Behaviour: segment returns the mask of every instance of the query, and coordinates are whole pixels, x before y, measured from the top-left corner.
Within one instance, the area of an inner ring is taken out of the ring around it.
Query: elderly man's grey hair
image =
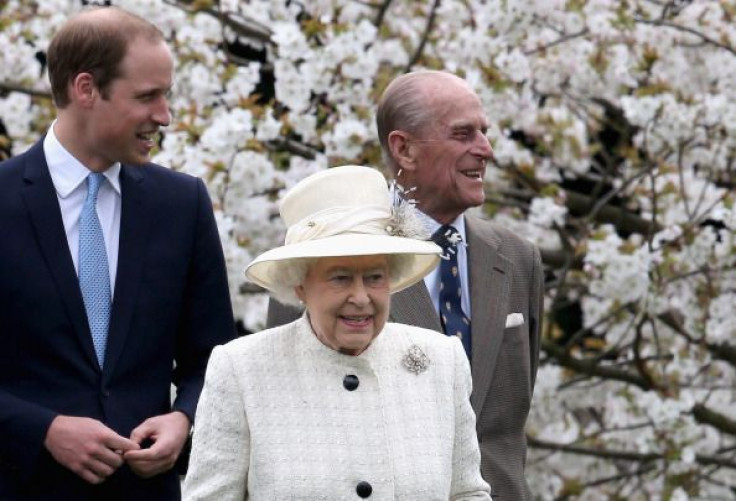
[[[279,276],[271,278],[273,285],[270,291],[271,295],[281,303],[296,306],[300,305],[300,301],[296,294],[295,289],[297,286],[303,283],[310,268],[320,259],[331,259],[328,257],[323,258],[301,258],[286,260],[278,269]],[[397,254],[387,254],[390,281],[393,283],[410,272],[413,259],[413,255]]]
[[[417,134],[425,127],[432,123],[435,118],[435,109],[429,106],[431,96],[425,89],[423,85],[429,82],[443,82],[450,80],[466,82],[461,78],[447,71],[425,70],[420,70],[404,74],[394,79],[385,89],[379,101],[376,114],[376,123],[383,161],[395,174],[400,169],[392,155],[388,141],[389,134],[395,130],[401,130],[413,134]]]

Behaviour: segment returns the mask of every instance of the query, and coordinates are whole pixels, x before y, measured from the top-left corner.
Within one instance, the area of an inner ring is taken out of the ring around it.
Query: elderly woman
[[[471,383],[468,361],[458,338],[402,324],[387,323],[391,294],[418,281],[438,263],[440,248],[433,243],[394,235],[403,234],[402,221],[393,219],[386,180],[377,170],[349,165],[316,173],[297,184],[284,198],[279,210],[289,229],[285,245],[258,256],[245,271],[249,279],[267,289],[282,301],[304,303],[305,315],[293,323],[236,340],[213,350],[196,415],[192,456],[183,494],[187,500],[311,500],[360,499],[443,500],[490,499],[489,488],[479,474],[480,455],[475,434],[475,419],[469,402]]]

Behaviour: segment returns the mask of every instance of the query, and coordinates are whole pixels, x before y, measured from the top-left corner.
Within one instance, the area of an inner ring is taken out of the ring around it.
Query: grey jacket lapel
[[[473,389],[471,401],[474,410],[478,416],[483,406],[489,391],[504,333],[510,293],[511,261],[499,252],[499,243],[497,235],[487,226],[480,221],[471,217],[466,217],[466,222],[468,245],[469,281],[471,301],[472,349],[472,369]]]

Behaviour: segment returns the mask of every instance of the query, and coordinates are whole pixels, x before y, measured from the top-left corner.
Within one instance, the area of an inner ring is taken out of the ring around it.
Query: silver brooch
[[[403,363],[407,370],[417,375],[426,370],[430,363],[429,357],[422,351],[420,347],[415,344],[410,346],[407,355],[403,358]]]

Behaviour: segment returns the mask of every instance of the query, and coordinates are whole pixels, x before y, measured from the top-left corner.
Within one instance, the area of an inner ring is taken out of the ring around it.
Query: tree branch
[[[40,91],[20,86],[15,84],[4,82],[0,82],[0,94],[15,92],[26,94],[32,97],[37,97],[45,99],[51,99],[52,97],[50,92]]]
[[[736,421],[735,421],[724,415],[712,410],[701,404],[696,404],[692,410],[693,416],[698,423],[707,424],[725,433],[736,436]]]
[[[533,49],[524,50],[523,54],[527,56],[533,55],[537,53],[546,51],[548,49],[553,47],[564,43],[573,39],[578,38],[584,36],[589,32],[587,28],[585,28],[575,33],[565,35],[551,42]]]
[[[625,209],[610,205],[606,205],[599,208],[595,216],[596,221],[602,223],[608,223],[612,224],[621,231],[649,235],[655,233],[660,230],[660,226],[631,213]],[[590,208],[593,202],[592,198],[572,191],[565,191],[567,196],[565,205],[567,206],[571,213],[586,213]]]
[[[319,152],[319,151],[309,146],[291,139],[283,138],[279,138],[267,142],[268,149],[277,150],[283,150],[310,160],[314,160]]]
[[[584,261],[584,256],[582,255],[573,256],[568,250],[556,250],[541,248],[539,249],[543,263],[555,269],[561,269],[569,263],[570,268],[578,270],[582,269]]]
[[[180,0],[163,0],[167,4],[177,7],[190,14],[203,13],[212,16],[230,28],[240,36],[257,40],[266,44],[271,43],[271,38],[272,32],[268,27],[252,19],[240,16],[238,19],[227,13],[208,7],[191,8]]]
[[[692,28],[667,21],[661,20],[651,20],[635,17],[634,21],[638,23],[659,26],[668,27],[673,29],[691,34],[699,38],[706,43],[725,50],[736,56],[736,49],[730,46],[720,42]]]
[[[527,435],[527,441],[529,446],[533,448],[563,452],[614,460],[619,460],[643,462],[655,461],[663,458],[663,455],[658,453],[644,453],[603,449],[598,449],[577,445],[556,443],[542,440]]]
[[[732,366],[736,367],[736,346],[726,343],[712,343],[706,345],[716,359],[721,360],[728,362]]]
[[[571,369],[579,373],[600,378],[619,381],[634,385],[646,391],[653,389],[651,385],[642,377],[627,371],[605,366],[601,366],[597,360],[590,359],[590,360],[576,358],[571,355],[565,350],[554,343],[546,339],[542,341],[542,349],[561,366]]]
[[[563,190],[565,197],[565,205],[572,215],[585,216],[593,207],[596,211],[594,218],[596,222],[613,224],[619,231],[649,235],[655,233],[661,229],[659,225],[636,215],[623,208],[610,205],[596,207],[596,200],[592,197],[569,190]],[[544,187],[539,185],[539,189],[519,190],[498,190],[501,195],[529,201]]]
[[[382,24],[386,14],[393,0],[384,0],[380,6],[378,13],[374,22],[375,26],[379,29]]]
[[[434,0],[433,6],[432,6],[421,41],[414,54],[406,67],[405,72],[409,72],[420,58],[433,28],[436,16],[436,12],[442,0]]]
[[[641,462],[649,462],[659,460],[667,459],[664,454],[656,453],[642,453],[616,450],[602,449],[596,449],[579,445],[563,444],[545,441],[527,435],[527,443],[532,448],[576,454],[612,460],[619,460]],[[702,465],[715,465],[732,469],[736,469],[736,462],[728,459],[715,456],[696,454],[695,461]]]

